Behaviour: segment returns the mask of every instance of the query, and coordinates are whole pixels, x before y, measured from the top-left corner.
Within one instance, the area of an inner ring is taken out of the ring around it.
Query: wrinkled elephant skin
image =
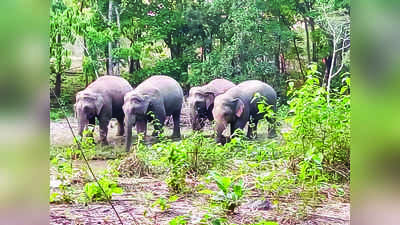
[[[129,151],[131,146],[132,132],[132,126],[136,125],[137,132],[146,134],[147,128],[147,122],[153,121],[155,131],[152,135],[156,135],[162,130],[166,117],[172,115],[174,124],[173,133],[173,137],[180,137],[180,117],[183,100],[183,92],[181,86],[174,79],[167,76],[159,75],[157,76],[153,76],[147,79],[137,86],[135,90],[130,92],[125,95],[123,109],[126,116],[125,119],[126,139],[125,143],[127,152]]]
[[[222,135],[223,131],[230,125],[231,129],[231,136],[236,129],[243,129],[250,120],[253,126],[248,126],[247,136],[250,138],[256,136],[258,121],[264,118],[265,113],[259,113],[257,104],[262,100],[261,98],[253,99],[257,92],[259,94],[267,99],[267,104],[273,106],[273,109],[276,113],[276,102],[277,96],[275,91],[272,87],[265,83],[257,80],[249,80],[241,83],[215,98],[214,107],[212,113],[216,122],[216,135],[217,133],[216,142],[224,144],[228,139]],[[275,122],[273,118],[266,118],[270,124],[268,135],[271,137],[275,135]]]
[[[212,112],[214,105],[214,101],[215,97],[224,93],[231,88],[235,86],[235,84],[228,80],[224,79],[216,79],[203,86],[196,87],[192,87],[189,92],[188,100],[190,107],[190,119],[192,126],[192,130],[199,130],[203,128],[206,120],[212,121],[214,120]]]
[[[113,76],[102,76],[90,84],[85,90],[81,91],[76,94],[76,102],[74,106],[75,112],[75,116],[77,117],[79,125],[79,135],[81,135],[88,124],[95,125],[95,118],[99,119],[100,133],[100,142],[105,145],[108,144],[107,137],[109,121],[113,118],[117,119],[119,124],[118,135],[123,135],[124,131],[124,114],[122,108],[125,94],[134,89],[130,85],[124,78]]]

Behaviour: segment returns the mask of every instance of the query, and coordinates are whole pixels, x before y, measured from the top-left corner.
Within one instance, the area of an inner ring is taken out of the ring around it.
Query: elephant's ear
[[[102,96],[98,95],[97,94],[95,102],[96,112],[97,115],[100,115],[101,110],[104,104],[104,100]]]
[[[238,98],[234,100],[236,101],[236,106],[235,115],[238,117],[240,117],[242,114],[244,110],[244,105],[243,101]]]
[[[205,95],[206,108],[209,109],[210,105],[214,103],[215,95],[213,92],[206,92]]]

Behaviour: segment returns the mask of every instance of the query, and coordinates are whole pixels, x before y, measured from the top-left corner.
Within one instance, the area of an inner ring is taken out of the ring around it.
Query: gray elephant
[[[216,131],[217,135],[216,139],[218,143],[226,144],[226,139],[222,134],[228,124],[230,124],[231,130],[231,136],[236,129],[243,129],[249,120],[254,126],[248,126],[248,130],[247,135],[249,138],[256,134],[258,121],[263,118],[265,113],[259,113],[257,103],[262,99],[258,98],[254,99],[255,94],[258,93],[262,96],[266,97],[268,105],[272,105],[275,112],[276,110],[276,100],[277,96],[275,91],[272,87],[265,83],[257,80],[250,80],[241,83],[225,92],[224,94],[217,96],[214,102],[214,108],[212,112],[216,122]],[[275,136],[275,122],[273,118],[267,118],[270,124],[270,128],[268,132],[269,137]]]
[[[104,145],[108,145],[107,137],[109,121],[115,117],[118,121],[118,135],[121,136],[124,134],[124,114],[122,108],[125,94],[133,90],[130,84],[123,78],[115,76],[102,76],[90,84],[85,90],[81,91],[76,94],[75,115],[77,117],[79,125],[79,135],[82,135],[83,130],[90,124],[95,125],[95,118],[99,119],[100,133],[100,142]]]
[[[225,79],[215,79],[206,85],[197,87],[192,87],[189,92],[188,100],[190,107],[190,118],[193,130],[199,130],[203,128],[205,124],[205,120],[213,121],[214,120],[212,112],[214,105],[214,101],[215,97],[225,92],[236,85],[232,82]]]
[[[132,131],[132,126],[136,125],[137,132],[146,134],[147,130],[147,122],[152,121],[153,117],[149,113],[149,111],[153,113],[154,118],[158,120],[154,125],[155,132],[152,135],[156,135],[163,127],[166,117],[172,115],[174,124],[173,133],[173,137],[180,137],[180,117],[183,99],[183,91],[178,82],[167,76],[159,75],[157,76],[152,76],[141,83],[135,90],[130,92],[125,95],[124,100],[123,110],[125,114],[126,134],[126,150],[129,151],[131,145]]]

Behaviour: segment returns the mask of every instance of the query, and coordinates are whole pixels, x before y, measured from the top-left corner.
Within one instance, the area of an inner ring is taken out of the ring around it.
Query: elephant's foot
[[[101,146],[105,146],[109,145],[108,141],[106,140],[108,139],[104,139],[100,140],[100,142]]]
[[[216,142],[221,144],[224,145],[228,142],[230,141],[229,138],[222,136],[223,137],[218,137],[216,138]]]
[[[268,133],[268,138],[272,139],[273,138],[277,137],[277,134],[275,130],[270,130]]]
[[[173,132],[172,136],[170,137],[175,138],[180,138],[181,136],[180,132]]]

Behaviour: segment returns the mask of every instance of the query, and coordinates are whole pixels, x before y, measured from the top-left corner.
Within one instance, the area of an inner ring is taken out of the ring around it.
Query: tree
[[[339,9],[334,9],[334,0],[330,0],[326,2],[318,2],[317,11],[318,9],[319,15],[317,18],[317,22],[319,25],[326,33],[329,38],[330,43],[332,47],[331,56],[331,60],[329,68],[327,71],[324,81],[328,93],[330,92],[332,79],[342,72],[345,62],[346,54],[348,55],[350,52],[349,48],[350,46],[350,17],[347,9],[343,8]]]
[[[49,42],[50,48],[50,68],[51,74],[55,74],[55,93],[57,97],[60,97],[61,93],[62,76],[66,70],[70,68],[71,64],[70,51],[65,48],[65,44],[69,43],[73,43],[75,39],[72,33],[72,25],[74,21],[73,14],[73,10],[64,4],[63,0],[52,0],[51,4],[50,17],[50,38]]]

